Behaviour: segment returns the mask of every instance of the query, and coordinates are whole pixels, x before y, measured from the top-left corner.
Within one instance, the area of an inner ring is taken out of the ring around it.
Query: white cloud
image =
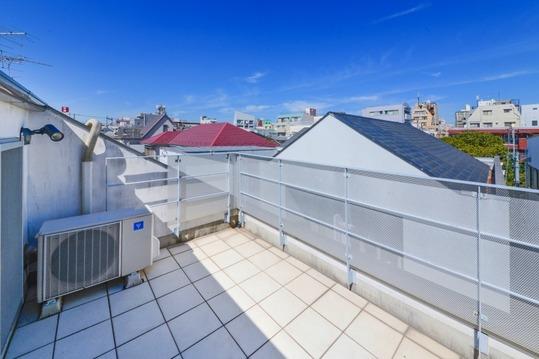
[[[266,74],[265,72],[256,72],[251,75],[245,78],[245,81],[252,84],[256,83],[262,78],[267,75]]]
[[[503,73],[482,78],[482,81],[494,81],[498,80],[507,79],[524,75],[530,74],[533,72],[527,71],[515,71],[513,72]]]
[[[325,102],[318,102],[299,100],[294,100],[296,101],[285,102],[280,105],[287,111],[294,112],[303,112],[306,108],[311,107],[313,107],[319,110],[322,109],[326,108],[331,106],[331,105]]]
[[[441,76],[442,72],[433,72],[435,73],[430,73],[430,76],[437,78]]]
[[[248,105],[242,108],[240,111],[245,112],[256,112],[265,110],[270,108],[272,106],[266,105],[257,105],[251,104],[253,105]]]
[[[110,91],[102,89],[97,89],[95,93],[99,96],[110,93]]]
[[[362,96],[356,96],[347,98],[343,100],[342,99],[342,103],[349,103],[362,102],[375,101],[379,99],[379,96],[377,95],[366,95]]]
[[[373,21],[374,22],[371,23],[376,24],[390,20],[404,16],[409,15],[429,7],[431,3],[423,3],[415,6],[411,8],[398,12],[382,17]]]

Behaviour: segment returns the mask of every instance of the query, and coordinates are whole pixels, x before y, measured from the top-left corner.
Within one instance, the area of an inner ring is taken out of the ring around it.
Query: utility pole
[[[518,151],[516,150],[515,129],[513,126],[512,131],[512,138],[513,150],[514,170],[514,185],[517,187],[521,186],[520,185],[520,173],[519,175],[520,168]]]

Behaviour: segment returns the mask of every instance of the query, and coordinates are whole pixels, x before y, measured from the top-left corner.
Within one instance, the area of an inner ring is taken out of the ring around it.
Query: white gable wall
[[[291,160],[311,162],[336,166],[356,168],[374,171],[387,172],[416,176],[427,176],[426,174],[355,131],[330,115],[314,126],[276,157]]]

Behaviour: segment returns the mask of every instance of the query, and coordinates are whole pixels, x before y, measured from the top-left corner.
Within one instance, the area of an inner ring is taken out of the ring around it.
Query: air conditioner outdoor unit
[[[129,275],[152,264],[152,214],[146,209],[123,209],[120,210],[83,215],[44,222],[38,234],[38,267],[37,288],[38,302],[46,302],[85,288],[91,287],[109,280]]]

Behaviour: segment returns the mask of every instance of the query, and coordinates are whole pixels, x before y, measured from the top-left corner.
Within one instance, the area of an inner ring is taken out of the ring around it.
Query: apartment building
[[[238,127],[249,131],[253,131],[256,129],[257,125],[257,121],[256,116],[249,114],[237,111],[235,111],[234,114],[234,125]]]
[[[380,119],[390,121],[403,123],[411,121],[411,110],[410,106],[406,103],[402,103],[400,104],[386,105],[369,107],[362,109],[361,114],[365,117]]]
[[[274,126],[275,131],[277,135],[282,137],[289,138],[303,129],[311,127],[320,117],[316,115],[316,109],[311,108],[307,108],[304,113],[300,113],[286,114],[278,116]]]
[[[527,105],[521,105],[520,127],[539,127],[539,104],[529,104]]]
[[[465,127],[470,128],[497,128],[520,127],[520,105],[518,100],[511,99],[507,100],[498,100],[493,99],[489,100],[479,100],[476,107],[468,118],[467,123]]]
[[[436,135],[440,123],[438,105],[434,102],[426,101],[428,102],[417,102],[412,111],[412,125],[432,135]]]
[[[460,111],[455,112],[455,127],[459,128],[463,128],[466,127],[467,121],[473,112],[473,108],[468,104],[466,104],[463,109],[459,110]]]

